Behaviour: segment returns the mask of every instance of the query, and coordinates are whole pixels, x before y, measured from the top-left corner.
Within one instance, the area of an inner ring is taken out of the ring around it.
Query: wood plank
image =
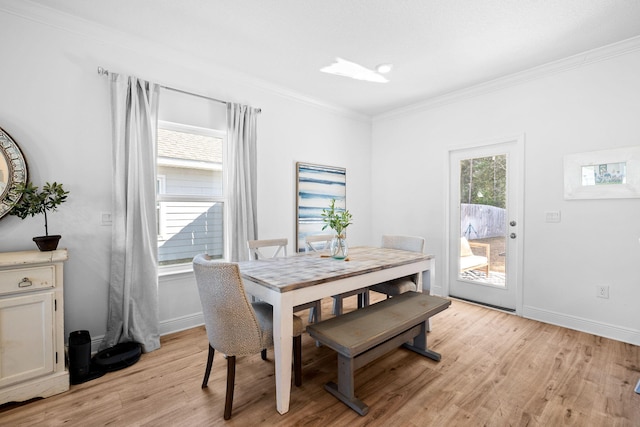
[[[391,338],[444,310],[450,305],[450,301],[439,297],[413,292],[408,292],[393,298],[384,300],[360,310],[356,310],[341,316],[326,320],[308,327],[308,332],[314,337],[345,356],[353,357],[367,350],[373,346]]]
[[[362,418],[322,388],[336,376],[336,352],[326,347],[316,347],[312,337],[303,334],[303,386],[292,388],[290,412],[282,416],[276,412],[273,352],[269,350],[269,360],[263,362],[258,355],[238,358],[233,417],[227,424],[223,419],[226,360],[216,354],[208,389],[200,388],[207,356],[207,341],[204,328],[196,328],[162,337],[162,349],[142,356],[137,364],[80,385],[73,385],[68,392],[20,406],[6,405],[0,408],[0,425],[15,426],[193,426],[208,425],[337,426],[352,425],[385,426],[392,425],[415,426],[499,426],[516,425],[539,426],[565,425],[584,426],[640,426],[640,396],[632,391],[640,376],[640,347],[522,318],[455,300],[449,308],[432,318],[432,331],[428,334],[429,346],[443,355],[440,362],[432,361],[405,349],[392,352],[356,371],[357,396],[370,405],[370,412]],[[356,296],[345,299],[345,311],[354,310]],[[324,298],[323,309],[330,317],[332,298]]]

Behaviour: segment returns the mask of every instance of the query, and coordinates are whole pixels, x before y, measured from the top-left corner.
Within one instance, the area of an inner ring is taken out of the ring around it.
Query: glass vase
[[[331,256],[336,259],[345,259],[348,254],[348,247],[344,236],[336,236],[331,240],[330,250]]]

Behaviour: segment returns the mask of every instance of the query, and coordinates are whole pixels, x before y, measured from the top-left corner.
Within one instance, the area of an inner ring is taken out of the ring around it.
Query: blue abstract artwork
[[[305,237],[309,235],[324,234],[331,234],[330,230],[322,231],[323,224],[321,214],[323,209],[328,208],[331,200],[335,199],[337,208],[346,209],[346,169],[337,167],[319,165],[297,162],[297,233],[296,252],[305,252]]]

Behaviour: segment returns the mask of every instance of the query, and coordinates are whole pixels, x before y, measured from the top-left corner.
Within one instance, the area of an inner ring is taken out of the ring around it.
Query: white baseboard
[[[204,324],[203,313],[197,313],[168,320],[161,321],[159,327],[161,336],[193,328]],[[100,345],[104,339],[104,335],[91,338],[91,348],[92,356],[98,352]]]
[[[635,345],[640,345],[640,330],[636,330],[598,322],[591,320],[564,314],[529,306],[523,306],[522,317],[572,329]]]
[[[91,356],[93,357],[99,350],[99,348],[104,338],[104,335],[102,335],[98,337],[92,337],[91,342]]]
[[[185,330],[199,326],[204,325],[204,318],[202,312],[201,312],[166,320],[160,322],[160,334],[161,336]]]
[[[443,290],[441,286],[432,286],[430,289],[430,295],[441,296],[443,296],[444,295]]]

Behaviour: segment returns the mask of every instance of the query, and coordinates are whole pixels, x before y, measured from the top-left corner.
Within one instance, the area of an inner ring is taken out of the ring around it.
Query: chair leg
[[[210,374],[214,357],[214,353],[215,351],[211,345],[209,345],[207,363],[204,376],[203,381],[201,388],[203,388],[207,387],[208,381]]]
[[[225,421],[231,418],[234,390],[235,374],[235,370],[236,356],[227,356],[227,383],[224,416]]]
[[[261,350],[261,356],[262,360],[267,360],[267,350],[266,348]]]
[[[310,307],[308,322],[311,323],[317,323],[321,321],[321,301],[319,300],[315,302],[314,306]]]
[[[296,386],[300,387],[302,383],[302,360],[301,353],[302,343],[302,339],[301,334],[297,336],[293,337],[293,348],[294,370],[294,381]]]

